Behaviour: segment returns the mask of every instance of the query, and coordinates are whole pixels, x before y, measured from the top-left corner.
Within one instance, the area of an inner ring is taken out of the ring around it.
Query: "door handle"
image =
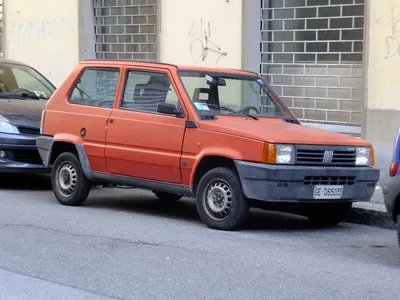
[[[111,117],[109,120],[109,123],[113,123],[114,121]]]

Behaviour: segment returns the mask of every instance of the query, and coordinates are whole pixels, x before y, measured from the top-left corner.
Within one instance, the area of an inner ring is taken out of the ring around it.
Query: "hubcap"
[[[60,193],[65,197],[70,197],[73,193],[75,189],[77,182],[77,174],[75,169],[71,163],[67,162],[60,166],[59,169],[57,181],[59,188]]]
[[[209,184],[205,192],[205,201],[203,201],[204,206],[205,210],[209,217],[217,221],[225,220],[230,214],[232,210],[233,194],[230,186],[222,179],[219,179]]]

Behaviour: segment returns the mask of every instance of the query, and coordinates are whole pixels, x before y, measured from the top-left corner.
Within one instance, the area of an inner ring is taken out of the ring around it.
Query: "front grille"
[[[356,149],[353,147],[336,147],[302,146],[297,146],[296,149],[296,164],[301,165],[316,165],[339,166],[355,166],[356,160]]]
[[[304,179],[304,185],[354,185],[356,180],[356,176],[306,176]]]
[[[40,129],[38,128],[33,127],[19,126],[18,129],[21,134],[35,135],[39,135],[40,133]]]
[[[43,164],[43,162],[37,150],[14,150],[12,151],[13,159],[17,162],[33,164]]]

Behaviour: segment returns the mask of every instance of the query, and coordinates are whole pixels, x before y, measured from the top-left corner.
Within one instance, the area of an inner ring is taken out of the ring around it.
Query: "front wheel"
[[[90,181],[85,176],[81,167],[79,160],[74,153],[67,152],[62,154],[56,159],[52,170],[51,179],[53,191],[57,199],[61,204],[71,206],[77,206],[83,203],[86,199],[90,191],[91,187]]]
[[[337,225],[343,221],[347,216],[352,206],[352,203],[336,203],[334,204],[315,204],[310,207],[307,211],[306,215],[309,220],[314,223],[318,225],[327,226],[332,226]]]
[[[196,193],[196,206],[201,219],[209,228],[220,230],[233,230],[241,226],[247,218],[249,207],[244,196],[239,178],[234,170],[227,168],[220,167],[211,170],[206,173],[200,181]]]

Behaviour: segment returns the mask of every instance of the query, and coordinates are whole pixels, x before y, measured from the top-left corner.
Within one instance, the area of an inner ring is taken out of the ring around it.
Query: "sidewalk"
[[[382,188],[378,186],[376,189],[374,194],[370,201],[365,203],[363,202],[357,202],[353,204],[353,208],[349,216],[346,220],[347,222],[366,225],[379,227],[387,229],[396,229],[396,225],[390,218],[386,210],[383,197]]]

